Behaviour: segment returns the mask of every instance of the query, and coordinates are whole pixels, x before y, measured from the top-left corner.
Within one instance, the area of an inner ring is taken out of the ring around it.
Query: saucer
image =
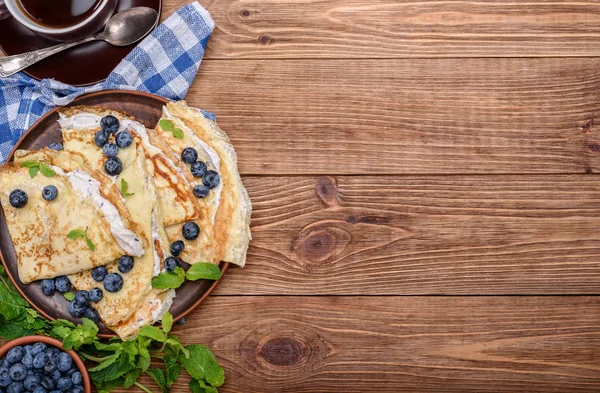
[[[103,41],[95,41],[72,48],[43,60],[23,71],[30,76],[37,79],[52,78],[71,85],[84,86],[102,82],[127,54],[134,48],[137,43],[126,47],[115,47]],[[12,18],[0,20],[0,49],[7,55],[14,55],[51,46],[58,43],[39,36],[21,25]],[[161,0],[120,0],[115,12],[138,6],[145,6],[155,9],[160,15],[161,9]]]

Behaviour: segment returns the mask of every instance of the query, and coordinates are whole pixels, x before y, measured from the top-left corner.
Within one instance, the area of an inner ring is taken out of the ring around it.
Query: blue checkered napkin
[[[144,39],[113,71],[104,82],[88,87],[78,88],[50,79],[37,81],[22,73],[0,79],[0,163],[4,163],[9,152],[24,132],[40,117],[55,106],[66,105],[80,95],[102,90],[119,89],[136,90],[160,95],[166,98],[175,100],[184,98],[198,71],[208,41],[214,28],[214,23],[208,11],[195,2],[181,8],[155,29],[152,34]],[[214,119],[214,115],[203,111],[205,117]]]

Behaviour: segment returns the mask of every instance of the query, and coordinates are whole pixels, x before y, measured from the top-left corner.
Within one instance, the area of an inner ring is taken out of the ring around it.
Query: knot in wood
[[[306,355],[306,347],[304,343],[296,339],[289,337],[277,337],[279,338],[274,338],[265,343],[262,348],[260,353],[261,357],[271,364],[277,366],[292,366],[300,363]]]
[[[327,176],[324,176],[317,179],[315,190],[317,196],[320,200],[323,203],[327,206],[335,206],[339,204],[338,198],[338,194],[337,187],[335,179]]]
[[[272,42],[272,38],[268,35],[260,35],[258,38],[258,40],[259,44],[264,45],[268,45]]]

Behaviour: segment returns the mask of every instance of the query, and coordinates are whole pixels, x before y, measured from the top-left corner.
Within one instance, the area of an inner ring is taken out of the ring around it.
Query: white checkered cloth
[[[206,9],[196,2],[181,8],[161,24],[132,51],[113,71],[104,82],[84,88],[75,87],[50,79],[39,81],[33,79],[22,73],[0,79],[0,163],[4,163],[13,146],[28,128],[45,113],[56,106],[66,105],[82,94],[105,90],[119,89],[136,90],[156,94],[172,100],[178,100],[184,98],[198,71],[208,41],[214,28],[214,22]],[[206,117],[215,119],[211,113],[203,112]]]

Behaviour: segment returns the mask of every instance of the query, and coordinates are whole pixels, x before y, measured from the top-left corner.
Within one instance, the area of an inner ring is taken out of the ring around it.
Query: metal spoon
[[[85,38],[77,41],[64,43],[30,52],[23,53],[18,55],[0,58],[0,77],[7,77],[28,67],[43,59],[67,49],[90,41],[103,40],[115,46],[126,46],[134,43],[144,38],[147,34],[151,32],[158,22],[158,14],[154,9],[146,7],[135,7],[116,14],[108,21],[103,32]]]

